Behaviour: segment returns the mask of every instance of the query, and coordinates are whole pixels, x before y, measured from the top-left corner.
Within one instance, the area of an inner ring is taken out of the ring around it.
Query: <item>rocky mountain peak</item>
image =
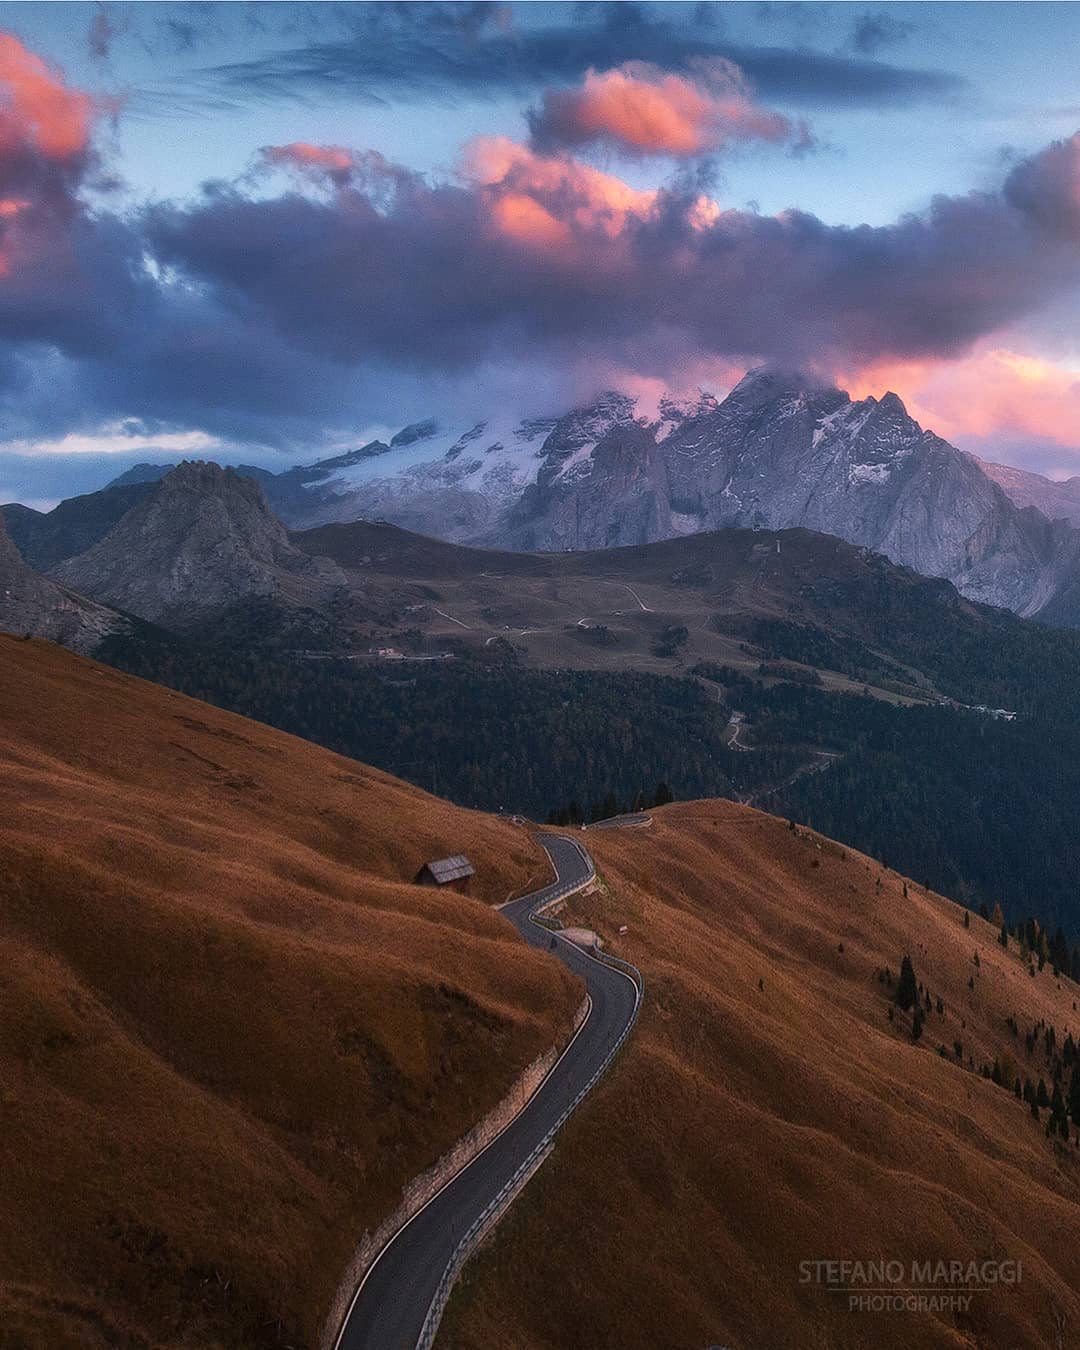
[[[312,561],[290,545],[285,528],[271,510],[258,482],[213,463],[187,460],[169,472],[152,493],[131,510],[89,550],[62,563],[51,575],[98,599],[148,619],[181,628],[196,622],[204,612],[223,608],[241,599],[275,595],[284,573],[312,574]]]
[[[210,461],[183,461],[164,477],[147,504],[156,528],[164,528],[174,544],[196,545],[212,524],[220,539],[231,539],[233,547],[267,562],[280,561],[296,552],[289,545],[286,529],[271,510],[262,487],[255,480]]]
[[[540,451],[543,462],[537,481],[542,485],[550,481],[567,467],[572,459],[585,455],[616,427],[635,423],[636,399],[619,391],[605,391],[590,404],[574,410],[558,419],[545,439]]]
[[[406,447],[417,442],[433,438],[438,430],[438,424],[435,419],[430,418],[419,422],[408,425],[393,436],[390,443],[393,448]]]
[[[878,401],[878,406],[882,411],[901,416],[909,416],[906,407],[901,398],[894,391],[887,391]]]
[[[661,398],[658,405],[659,420],[662,426],[679,425],[686,421],[715,413],[720,405],[715,396],[699,388],[695,394],[678,398],[667,396]]]
[[[781,403],[794,400],[817,401],[823,396],[832,403],[849,402],[849,395],[807,371],[773,366],[763,366],[749,370],[730,393],[724,404],[742,407]]]
[[[598,440],[616,424],[633,422],[636,412],[636,398],[618,391],[604,391],[590,404],[574,410],[558,421],[552,433],[564,440],[574,440],[579,444]]]

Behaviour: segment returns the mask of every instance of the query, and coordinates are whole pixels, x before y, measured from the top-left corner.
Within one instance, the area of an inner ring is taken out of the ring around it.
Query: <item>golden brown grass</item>
[[[1080,988],[1045,971],[1031,979],[1016,953],[1004,953],[991,926],[917,887],[860,855],[734,803],[702,802],[664,808],[649,829],[588,834],[607,891],[571,901],[567,916],[597,929],[647,976],[646,1005],[629,1047],[466,1275],[450,1306],[438,1343],[447,1350],[701,1349],[716,1344],[740,1350],[910,1350],[915,1347],[1027,1350],[1080,1346],[1080,1162],[1075,1144],[1052,1143],[1014,1095],[952,1062],[954,1039],[980,1064],[1008,1048],[1025,1074],[1046,1073],[1041,1048],[1029,1058],[1023,1033],[1043,1018],[1063,1036],[1080,1031]],[[800,1260],[879,1259],[1020,1259],[1021,1285],[974,1296],[969,1317],[850,1313],[842,1296],[799,1285]],[[911,1042],[907,1018],[887,1019],[888,995],[874,973],[888,964],[895,975],[905,951],[945,1014],[929,1013],[921,1043]],[[1005,1025],[1010,1014],[1021,1024],[1018,1042]]]
[[[487,905],[548,875],[546,863],[521,828],[446,803],[317,747],[117,673],[42,642],[0,638],[0,1348],[310,1346],[357,1237],[395,1207],[403,1184],[430,1164],[502,1096],[522,1068],[564,1033],[579,998],[577,985],[557,962],[529,951]],[[426,858],[465,851],[478,868],[476,900],[406,885]]]

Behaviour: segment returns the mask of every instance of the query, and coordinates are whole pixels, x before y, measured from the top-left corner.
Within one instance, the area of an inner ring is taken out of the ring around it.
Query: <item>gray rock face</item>
[[[1080,475],[1061,481],[1049,479],[1042,475],[1003,464],[979,461],[984,472],[1003,489],[1008,497],[1019,507],[1032,506],[1051,520],[1065,519],[1075,526],[1080,526]]]
[[[1042,609],[1075,572],[1077,535],[1034,511],[1018,509],[972,458],[916,424],[895,394],[854,402],[844,393],[780,371],[751,372],[721,404],[707,398],[689,409],[661,403],[661,423],[645,426],[629,417],[618,420],[572,473],[546,479],[544,473],[483,542],[516,548],[575,549],[642,543],[676,535],[732,526],[775,529],[804,527],[868,547],[925,575],[948,578],[968,597],[1030,615]]]
[[[9,535],[2,516],[0,516],[0,629],[20,635],[28,634],[58,642],[85,654],[91,654],[104,638],[114,633],[128,631],[131,625],[126,618],[32,571],[23,561]]]
[[[321,588],[339,582],[342,576],[333,563],[307,557],[289,543],[285,528],[270,509],[259,483],[211,463],[185,462],[166,475],[152,493],[120,519],[113,529],[89,550],[60,564],[50,575],[96,598],[168,627],[184,629],[240,600],[278,595],[284,586]]]

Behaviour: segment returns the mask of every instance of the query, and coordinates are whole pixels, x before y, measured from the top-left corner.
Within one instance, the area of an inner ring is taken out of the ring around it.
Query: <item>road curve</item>
[[[440,1190],[384,1247],[368,1271],[346,1315],[334,1350],[416,1350],[434,1301],[444,1291],[443,1277],[457,1254],[458,1244],[549,1134],[556,1128],[577,1097],[600,1073],[635,1019],[640,999],[638,987],[629,975],[592,957],[562,937],[531,921],[537,911],[586,884],[595,874],[590,857],[576,839],[549,834],[540,838],[556,871],[556,882],[500,908],[530,946],[548,949],[585,981],[592,1006],[582,1027],[522,1111],[475,1159]]]

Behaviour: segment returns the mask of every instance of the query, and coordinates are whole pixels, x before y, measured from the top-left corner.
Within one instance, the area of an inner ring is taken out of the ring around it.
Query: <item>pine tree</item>
[[[1008,931],[1004,920],[1001,925],[999,936],[999,942],[1003,947],[1007,949],[1009,940]]]
[[[909,956],[905,955],[902,960],[900,975],[896,995],[896,1003],[903,1011],[907,1011],[915,1004],[918,993],[918,988],[912,963]]]
[[[1068,1108],[1074,1124],[1080,1129],[1080,1062],[1073,1067],[1068,1098]]]

